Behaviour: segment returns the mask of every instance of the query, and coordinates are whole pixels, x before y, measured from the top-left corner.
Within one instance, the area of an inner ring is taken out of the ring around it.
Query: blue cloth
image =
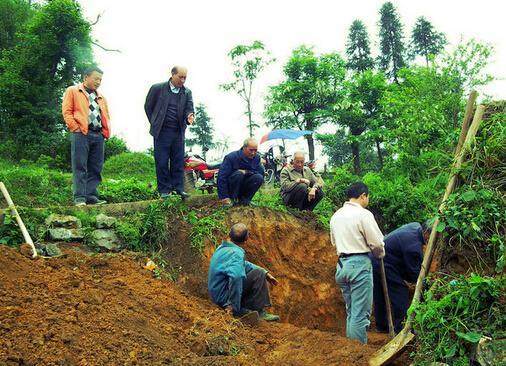
[[[184,148],[185,144],[184,139],[184,133],[181,133],[179,127],[164,126],[156,138],[154,138],[154,155],[156,168],[157,184],[158,193],[170,193],[172,190],[183,191],[184,187]]]
[[[248,175],[260,174],[263,179],[264,173],[264,168],[258,154],[252,159],[247,158],[241,148],[240,150],[232,152],[226,155],[220,167],[217,180],[218,190],[218,195],[220,199],[231,198],[230,192],[229,181],[230,176],[235,172],[239,170],[244,170],[248,171]]]
[[[337,265],[335,277],[336,283],[340,286],[346,306],[347,319],[346,320],[346,336],[351,339],[356,339],[365,345],[367,342],[367,328],[370,324],[370,318],[373,296],[373,278],[371,260],[367,255],[356,255],[344,258],[340,258]]]
[[[162,128],[168,127],[179,128],[179,123],[177,117],[179,97],[180,97],[179,94],[169,91],[169,97],[167,106],[167,110],[165,116]]]
[[[232,242],[224,241],[216,250],[211,258],[208,276],[208,291],[213,302],[221,307],[232,306],[234,315],[240,315],[243,313],[241,307],[241,302],[243,290],[243,282],[250,271],[257,269],[267,272],[266,270],[245,260],[245,250]]]
[[[384,241],[386,254],[384,258],[385,271],[387,282],[387,286],[391,304],[394,326],[396,332],[400,331],[409,307],[409,291],[404,281],[412,283],[416,282],[420,271],[423,258],[423,251],[422,246],[424,243],[422,227],[420,223],[413,222],[402,226],[385,236]],[[374,281],[374,311],[377,329],[381,331],[388,331],[387,315],[381,279],[380,264],[376,258],[372,258]]]
[[[266,140],[279,139],[296,139],[304,135],[309,135],[313,133],[313,131],[309,130],[300,130],[280,129],[276,129],[278,130],[273,130],[267,134],[267,136]]]

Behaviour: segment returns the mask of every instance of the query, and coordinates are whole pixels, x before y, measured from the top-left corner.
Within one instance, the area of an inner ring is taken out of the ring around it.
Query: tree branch
[[[95,21],[92,23],[89,24],[92,26],[93,26],[97,24],[99,22],[100,18],[103,14],[103,12],[99,14],[98,14]]]
[[[116,52],[121,53],[121,50],[117,49],[110,49],[106,48],[103,46],[94,41],[91,41],[92,44],[100,48],[105,51],[110,52]]]

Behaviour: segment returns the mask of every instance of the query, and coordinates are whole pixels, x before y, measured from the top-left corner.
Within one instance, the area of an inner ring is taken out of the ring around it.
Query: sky
[[[143,107],[146,94],[152,84],[168,80],[172,65],[182,65],[188,68],[187,87],[192,90],[195,104],[204,103],[214,124],[216,139],[229,141],[229,151],[237,149],[248,134],[243,102],[237,95],[220,90],[218,85],[231,81],[231,65],[227,54],[236,44],[248,44],[255,40],[261,40],[276,60],[255,82],[253,110],[257,121],[263,121],[262,116],[265,95],[269,87],[283,80],[282,69],[293,49],[303,44],[313,47],[317,53],[338,52],[344,55],[345,45],[349,28],[353,20],[361,19],[367,26],[372,44],[373,56],[377,55],[379,10],[384,1],[368,0],[341,1],[337,0],[257,0],[253,1],[203,0],[168,1],[160,0],[129,1],[121,0],[80,0],[86,18],[92,21],[101,13],[100,21],[93,28],[92,37],[106,48],[119,49],[121,53],[104,51],[98,47],[94,47],[95,60],[104,72],[101,90],[108,100],[111,113],[113,134],[124,139],[132,150],[143,151],[153,145]],[[480,92],[496,99],[506,99],[506,42],[504,20],[506,2],[499,0],[482,0],[478,2],[467,0],[398,0],[393,2],[400,15],[405,35],[409,36],[417,17],[424,16],[439,30],[446,34],[451,47],[471,38],[494,45],[495,53],[488,71],[499,79]],[[300,139],[291,147],[307,149],[304,139]],[[255,137],[259,138],[270,129],[264,127],[257,130]]]

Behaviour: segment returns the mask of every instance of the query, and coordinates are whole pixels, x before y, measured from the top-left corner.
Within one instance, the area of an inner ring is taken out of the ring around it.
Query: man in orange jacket
[[[67,88],[63,99],[62,110],[64,120],[71,133],[71,156],[73,176],[73,184],[74,204],[79,207],[88,204],[101,204],[106,202],[98,199],[97,185],[101,182],[101,173],[104,161],[104,140],[110,137],[109,114],[106,100],[97,90],[101,83],[103,72],[97,67],[90,67],[84,72],[84,83]]]

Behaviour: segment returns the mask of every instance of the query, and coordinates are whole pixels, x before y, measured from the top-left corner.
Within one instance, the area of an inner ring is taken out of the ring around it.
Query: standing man
[[[256,312],[255,317],[268,321],[279,321],[279,316],[267,313],[265,308],[271,306],[269,291],[267,282],[277,286],[278,281],[265,269],[245,260],[245,250],[240,247],[248,241],[248,229],[243,223],[236,223],[230,230],[230,241],[223,241],[214,253],[211,259],[208,276],[208,290],[213,302],[235,316],[241,317],[252,312]]]
[[[431,230],[431,226],[426,223],[422,224],[415,222],[401,226],[384,237],[386,255],[384,259],[385,272],[387,281],[388,292],[390,297],[394,327],[396,333],[400,332],[410,304],[409,297],[409,289],[406,283],[416,283],[420,271],[423,258],[423,247],[427,242],[429,238]],[[388,332],[387,314],[383,289],[381,279],[380,264],[377,259],[371,257],[373,266],[374,288],[374,312],[377,330],[381,332]]]
[[[185,131],[187,126],[193,124],[194,118],[194,109],[191,90],[183,86],[187,76],[187,69],[180,66],[174,66],[171,71],[171,76],[168,81],[156,84],[151,87],[146,98],[144,109],[150,124],[150,133],[154,139],[154,155],[156,168],[158,192],[162,198],[167,198],[173,191],[184,199],[190,196],[183,190],[184,168]]]
[[[371,251],[376,258],[383,258],[385,254],[383,236],[371,212],[366,209],[369,203],[369,194],[368,187],[362,182],[353,183],[347,190],[346,194],[348,201],[344,203],[343,207],[336,211],[330,221],[330,230],[331,242],[336,247],[339,258],[337,265],[335,278],[337,283],[340,287],[345,301],[347,314],[346,337],[358,340],[362,343],[367,344],[367,328],[370,324],[370,318],[373,296],[373,281],[372,264],[368,255]]]
[[[73,186],[74,204],[79,207],[88,204],[101,204],[106,202],[98,198],[97,186],[102,181],[101,174],[104,161],[104,140],[110,137],[109,114],[106,100],[97,90],[101,83],[103,72],[97,67],[90,67],[84,71],[84,83],[69,87],[65,92],[62,104],[62,115],[71,134],[71,157],[73,176]]]
[[[309,167],[304,165],[305,161],[304,152],[298,151],[293,154],[292,164],[283,168],[281,172],[281,195],[285,205],[296,208],[300,210],[307,210],[312,211],[323,197],[323,192],[318,179]]]
[[[226,155],[220,167],[217,180],[218,190],[218,195],[222,202],[225,206],[238,205],[249,205],[254,195],[264,182],[264,168],[257,153],[258,149],[258,143],[254,138],[249,138],[244,141],[242,149],[230,153]]]

